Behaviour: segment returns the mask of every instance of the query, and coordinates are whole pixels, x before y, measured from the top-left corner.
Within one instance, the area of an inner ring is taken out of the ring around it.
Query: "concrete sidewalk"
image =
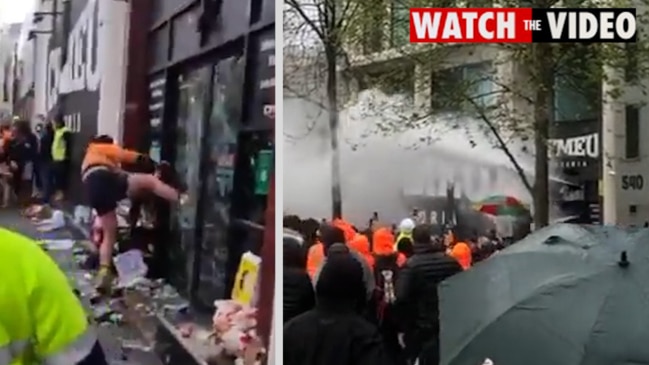
[[[136,347],[151,348],[153,353],[166,365],[206,365],[210,364],[227,365],[233,365],[233,359],[216,355],[220,352],[219,346],[214,344],[210,338],[212,327],[211,314],[207,316],[195,313],[189,309],[189,303],[176,292],[172,287],[161,282],[159,286],[153,290],[145,289],[126,290],[121,300],[119,312],[123,314],[124,318],[130,329],[127,334],[112,334],[113,337],[122,338],[116,342],[125,342],[124,338],[128,338],[129,343],[134,343]],[[90,223],[79,223],[75,218],[73,213],[74,209],[67,209],[66,216],[68,227],[65,231],[67,235],[80,240],[87,240],[90,233]],[[74,274],[81,286],[90,285],[81,277],[86,273],[79,269],[74,261],[72,253],[67,253],[68,259],[62,258],[57,259],[65,270]],[[191,336],[183,335],[181,329],[191,327]],[[143,363],[154,365],[159,363],[149,361]],[[35,230],[32,224],[27,221],[30,229]],[[143,355],[136,351],[134,357]],[[133,340],[133,333],[137,333],[137,338]]]
[[[127,324],[111,323],[98,323],[99,339],[106,352],[110,365],[159,365],[164,364],[153,350],[143,339],[139,331]],[[16,210],[0,210],[0,225],[6,228],[20,232],[37,240],[46,239],[68,239],[81,240],[86,239],[75,229],[66,228],[48,233],[39,232],[35,224],[23,216]],[[73,249],[68,250],[50,250],[49,252],[59,265],[69,276],[76,285],[78,290],[83,293],[91,286],[87,273],[80,269],[74,259]],[[95,310],[88,301],[84,300],[85,307],[91,315]]]

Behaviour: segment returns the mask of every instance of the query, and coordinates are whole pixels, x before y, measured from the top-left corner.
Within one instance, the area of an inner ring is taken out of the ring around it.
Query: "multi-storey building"
[[[606,70],[610,77],[620,82],[595,82],[593,77],[585,77],[581,71],[568,70],[555,76],[555,115],[551,126],[550,159],[554,180],[564,182],[553,186],[551,199],[555,207],[569,216],[578,214],[580,222],[602,222],[606,224],[641,225],[649,220],[649,198],[647,183],[649,171],[649,150],[641,141],[649,139],[649,126],[640,121],[647,115],[646,94],[649,82],[640,71],[647,67],[635,65],[633,56],[625,60],[626,67]],[[361,70],[363,75],[379,75],[389,65],[392,75],[396,67],[402,68],[408,82],[400,82],[397,91],[410,93],[417,108],[438,107],[444,96],[436,85],[470,81],[474,99],[480,103],[496,102],[501,110],[508,110],[505,119],[514,119],[520,122],[529,121],[533,113],[533,105],[511,93],[503,92],[503,87],[525,94],[529,91],[520,83],[525,80],[524,65],[500,47],[485,45],[448,45],[443,58],[437,58],[428,63],[414,62],[401,55],[416,53],[415,48],[408,44],[408,11],[397,7],[391,7],[387,13],[386,29],[372,34],[350,58],[351,67]],[[359,89],[372,87],[371,77],[365,76],[366,84],[359,84]],[[647,8],[636,6],[638,14]],[[497,98],[498,94],[509,97],[505,99]],[[632,52],[634,45],[625,45]],[[600,205],[604,213],[600,218]],[[404,47],[410,51],[403,52]]]
[[[601,186],[601,193],[603,197],[603,211],[604,223],[641,226],[649,223],[649,144],[643,142],[649,141],[649,124],[646,120],[649,116],[649,107],[647,103],[647,88],[649,88],[649,79],[644,72],[648,65],[629,62],[625,69],[606,69],[612,83],[603,86],[604,101],[601,110],[602,157]],[[641,3],[635,6],[637,14],[645,14],[649,8],[646,4]],[[647,28],[641,28],[641,36],[646,35]],[[626,47],[635,47],[632,43]],[[619,90],[621,95],[617,96]]]

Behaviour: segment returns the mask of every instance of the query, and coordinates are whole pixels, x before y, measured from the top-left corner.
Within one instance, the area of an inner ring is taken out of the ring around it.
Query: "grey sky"
[[[36,0],[0,0],[0,24],[13,23],[22,23],[25,18],[26,14],[34,7]]]

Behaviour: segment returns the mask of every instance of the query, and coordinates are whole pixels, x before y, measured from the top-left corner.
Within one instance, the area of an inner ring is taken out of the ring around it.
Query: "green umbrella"
[[[539,230],[527,238],[469,270],[447,280],[440,287],[441,365],[479,365],[489,359],[496,365],[584,365],[649,364],[649,277],[649,230],[642,232],[632,232],[606,227],[587,227],[563,224]],[[621,256],[628,255],[628,261]]]

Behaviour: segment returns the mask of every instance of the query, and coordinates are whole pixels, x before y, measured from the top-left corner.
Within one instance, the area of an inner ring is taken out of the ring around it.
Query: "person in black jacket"
[[[10,152],[11,159],[16,163],[16,168],[14,171],[14,181],[13,183],[14,191],[21,201],[25,199],[24,193],[30,192],[32,179],[33,167],[33,162],[36,156],[37,146],[36,136],[31,131],[29,121],[20,120],[15,123],[14,128],[14,133],[15,137],[11,145]]]
[[[54,129],[51,123],[47,122],[43,126],[42,132],[38,134],[38,153],[37,157],[38,175],[40,187],[39,188],[43,204],[48,204],[54,192],[55,187],[54,174],[52,163],[52,146],[54,135]]]
[[[398,310],[405,348],[409,360],[413,362],[419,358],[419,365],[437,365],[439,361],[439,315],[437,286],[440,282],[453,275],[463,271],[459,263],[454,259],[445,254],[443,243],[431,239],[431,228],[427,225],[419,225],[413,229],[413,247],[414,255],[409,258],[401,270],[395,286],[396,300],[395,305]]]
[[[283,272],[283,306],[284,322],[287,322],[293,318],[311,309],[315,306],[315,293],[309,276],[306,270],[306,252],[299,241],[291,237],[285,236],[283,242],[284,271]]]
[[[44,125],[42,122],[38,122],[34,128],[34,132],[36,145],[36,155],[34,161],[34,167],[33,174],[34,186],[36,190],[34,191],[35,197],[42,193],[42,179],[40,173],[40,157],[39,159],[41,135],[45,132],[43,131]],[[38,120],[43,121],[42,116],[38,116]]]
[[[294,318],[284,325],[284,334],[283,365],[320,365],[343,364],[366,365],[391,365],[384,351],[381,337],[376,327],[365,319],[359,311],[359,303],[365,302],[366,296],[363,278],[363,270],[358,260],[354,258],[344,244],[337,243],[331,246],[328,251],[327,261],[322,268],[316,287],[316,307]]]
[[[319,230],[320,240],[323,246],[324,259],[321,265],[323,265],[327,261],[329,247],[337,243],[346,243],[345,233],[341,228],[328,224],[322,224]],[[363,270],[367,299],[369,302],[374,295],[375,285],[374,275],[371,268],[365,259],[356,251],[351,251],[350,255],[357,259]],[[319,269],[314,276],[312,281],[317,284],[319,277]]]

